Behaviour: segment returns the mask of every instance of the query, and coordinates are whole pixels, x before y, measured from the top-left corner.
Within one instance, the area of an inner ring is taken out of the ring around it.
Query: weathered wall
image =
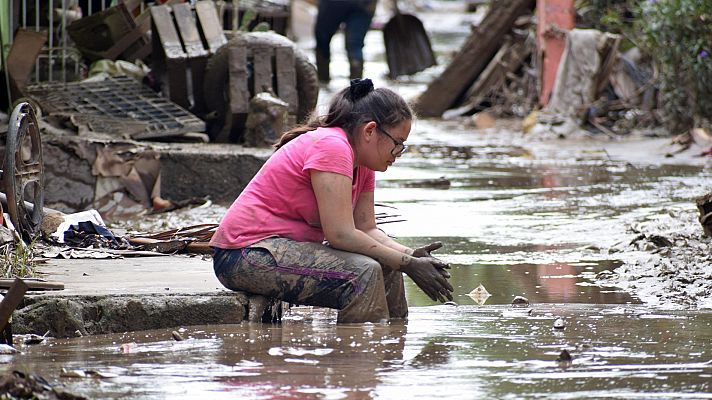
[[[246,148],[241,146],[225,144],[206,144],[202,145],[175,146],[159,149],[161,164],[161,197],[171,200],[181,200],[197,197],[209,196],[214,202],[228,204],[234,200],[258,171],[272,153],[271,149]]]

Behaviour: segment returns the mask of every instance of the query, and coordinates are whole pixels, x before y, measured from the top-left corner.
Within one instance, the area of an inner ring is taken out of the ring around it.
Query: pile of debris
[[[489,11],[445,69],[418,98],[415,107],[422,116],[430,117],[457,118],[486,110],[494,116],[529,117],[545,127],[538,130],[550,131],[554,127],[565,125],[556,135],[566,134],[583,127],[593,132],[614,136],[626,134],[635,128],[654,126],[659,123],[653,66],[636,48],[620,53],[622,36],[591,29],[579,29],[575,28],[576,12],[573,1],[538,1],[534,19],[535,2],[531,0],[516,0],[508,2],[490,2]],[[525,132],[537,123],[524,125]]]

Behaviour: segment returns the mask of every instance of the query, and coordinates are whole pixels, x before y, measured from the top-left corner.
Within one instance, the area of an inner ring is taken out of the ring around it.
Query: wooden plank
[[[158,5],[156,6],[151,6],[150,11],[154,27],[153,34],[157,35],[165,56],[168,60],[177,59],[186,59],[186,54],[184,51],[173,21],[169,7],[165,5]]]
[[[190,66],[193,100],[193,106],[191,110],[194,114],[200,115],[204,114],[206,108],[203,84],[207,61],[207,57],[201,57],[197,58],[190,59]]]
[[[207,57],[209,52],[204,48],[196,23],[196,19],[194,18],[190,3],[179,3],[172,6],[173,14],[178,30],[179,35],[182,40],[183,45],[188,58]]]
[[[274,93],[274,89],[272,85],[272,48],[266,47],[257,47],[253,49],[254,93],[255,95],[261,92],[269,92]]]
[[[288,112],[295,115],[298,111],[298,102],[295,62],[294,51],[292,47],[279,47],[275,49],[275,57],[277,85],[277,94],[279,98],[289,104]]]
[[[423,117],[439,117],[456,103],[484,69],[501,46],[505,36],[511,29],[516,19],[532,10],[536,0],[511,0],[492,2],[490,11],[477,28],[469,36],[460,50],[453,58],[442,74],[431,82],[425,92],[420,95],[414,105],[415,110]]]
[[[524,38],[508,39],[468,91],[466,95],[467,99],[464,105],[447,111],[443,113],[443,118],[450,118],[462,115],[472,111],[489,95],[499,90],[505,82],[508,74],[515,72],[522,64],[529,54],[526,47]]]
[[[222,24],[218,17],[218,14],[214,0],[200,0],[195,5],[195,9],[200,27],[206,40],[210,54],[215,54],[220,47],[227,43],[227,39],[222,28]]]
[[[24,281],[16,277],[9,286],[9,289],[0,303],[0,332],[4,331],[7,324],[14,311],[23,299],[25,293],[28,289],[28,285],[23,282]]]
[[[41,279],[25,278],[27,279],[23,279],[24,284],[27,286],[28,290],[64,290],[64,283],[56,281],[48,281]],[[15,280],[16,279],[0,279],[0,289],[6,289],[11,287]]]
[[[244,46],[230,45],[229,52],[229,86],[230,110],[232,114],[247,113],[250,96],[249,89],[247,85],[247,50]]]
[[[596,78],[594,98],[597,99],[604,93],[610,82],[610,76],[613,69],[618,60],[618,49],[623,37],[619,35],[607,35],[599,50],[602,58],[601,66],[596,74]]]
[[[107,50],[103,54],[103,58],[115,60],[131,46],[135,42],[139,40],[143,42],[141,49],[150,45],[148,40],[143,39],[144,35],[146,35],[150,29],[151,20],[148,13],[144,13],[135,20],[136,24],[132,31],[122,37],[117,41]],[[136,57],[136,53],[129,55],[125,58],[132,59],[139,58],[143,59],[145,57]]]

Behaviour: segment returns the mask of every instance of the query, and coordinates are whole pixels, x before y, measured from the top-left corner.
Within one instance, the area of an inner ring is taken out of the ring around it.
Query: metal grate
[[[205,131],[205,123],[196,116],[167,99],[161,97],[146,86],[128,77],[113,77],[102,81],[59,83],[47,83],[34,85],[27,88],[29,94],[41,107],[42,111],[48,114],[73,115],[76,119],[89,125],[93,131],[128,136],[134,139],[150,139],[181,135],[185,133]]]

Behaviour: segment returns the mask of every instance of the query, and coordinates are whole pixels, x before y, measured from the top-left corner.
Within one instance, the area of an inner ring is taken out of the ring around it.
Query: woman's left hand
[[[444,269],[450,269],[450,265],[435,257],[430,253],[442,247],[443,246],[441,242],[434,242],[427,245],[416,248],[413,252],[412,256],[419,258],[425,257],[429,257],[433,259],[435,264],[440,272],[446,279],[450,278],[450,274]]]

